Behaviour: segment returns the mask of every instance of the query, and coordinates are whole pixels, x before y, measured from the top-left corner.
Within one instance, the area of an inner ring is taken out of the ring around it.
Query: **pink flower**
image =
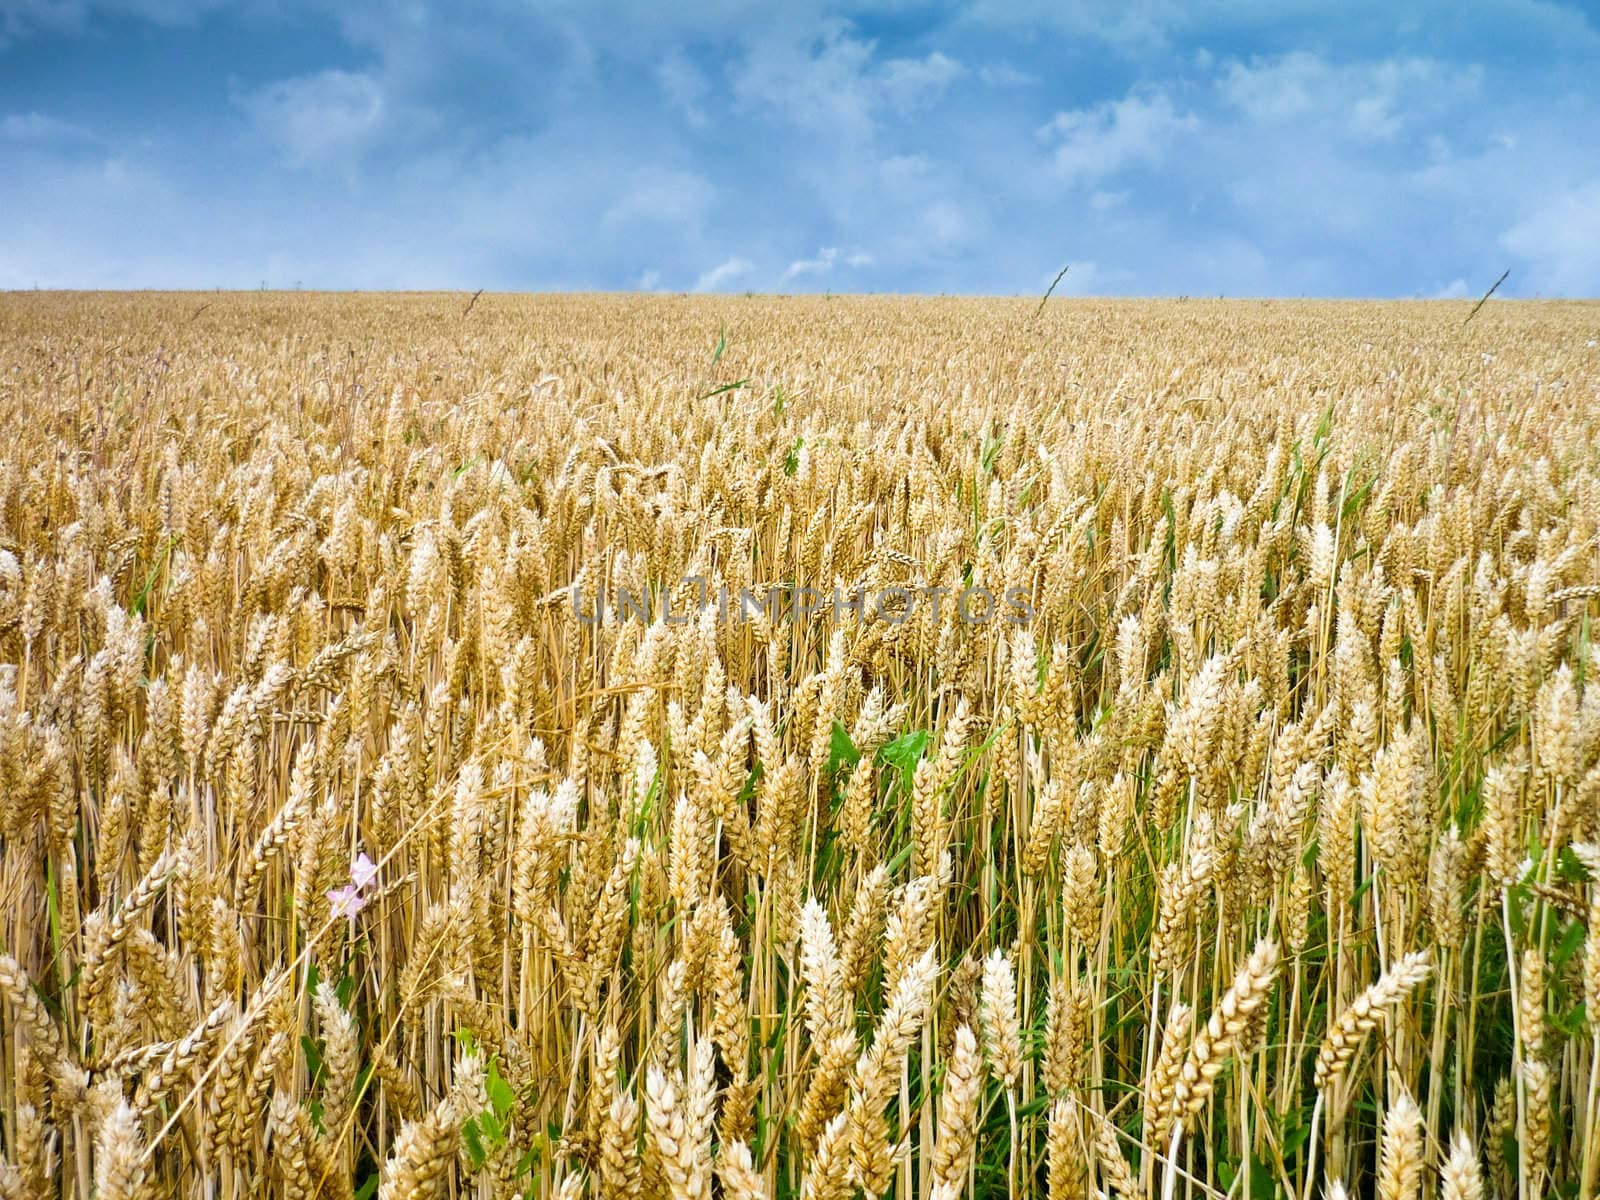
[[[378,868],[365,852],[360,852],[356,858],[351,869],[351,879],[356,889],[364,889],[373,882],[378,873]]]
[[[365,852],[359,852],[351,868],[351,883],[326,893],[332,903],[334,916],[352,919],[366,906],[370,898],[366,890],[376,879],[379,869]]]
[[[326,893],[332,904],[332,916],[352,919],[366,906],[367,898],[356,886],[347,885]]]

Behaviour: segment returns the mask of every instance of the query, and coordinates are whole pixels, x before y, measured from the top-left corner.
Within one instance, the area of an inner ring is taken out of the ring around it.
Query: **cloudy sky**
[[[1037,293],[1069,262],[1061,292],[1091,294],[1477,296],[1507,267],[1507,295],[1600,295],[1600,18],[1592,6],[1548,0],[969,0],[965,3],[702,0],[244,0],[0,0],[0,287],[272,287]]]

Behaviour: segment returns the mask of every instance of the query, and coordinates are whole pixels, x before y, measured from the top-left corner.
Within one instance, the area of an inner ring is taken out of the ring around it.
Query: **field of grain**
[[[870,1197],[1591,1198],[1600,1167],[1600,917],[1600,305],[1493,302],[1467,324],[1465,304],[588,297],[336,295],[0,296],[0,1197],[252,1197]]]

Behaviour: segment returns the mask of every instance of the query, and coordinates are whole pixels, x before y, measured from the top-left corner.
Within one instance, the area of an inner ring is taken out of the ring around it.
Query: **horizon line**
[[[0,288],[0,295],[193,296],[417,296],[563,298],[581,297],[739,300],[744,299],[913,299],[1010,300],[1039,302],[1038,292],[810,291],[703,291],[585,288],[515,289],[318,287],[185,287],[151,286],[116,288],[35,286]],[[1227,301],[1321,303],[1408,303],[1473,304],[1479,301],[1473,296],[1367,295],[1216,294],[1196,292],[1124,293],[1054,293],[1047,298],[1053,303],[1080,301]],[[1528,296],[1495,296],[1497,303],[1589,303],[1600,301],[1600,295],[1536,295]]]

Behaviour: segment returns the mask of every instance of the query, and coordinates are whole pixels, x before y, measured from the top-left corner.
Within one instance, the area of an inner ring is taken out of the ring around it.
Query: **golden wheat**
[[[9,295],[0,308],[0,1195],[287,1197],[1028,1197],[1276,1190],[1297,1195],[1590,1196],[1600,1184],[1600,645],[1600,318],[1592,304],[1436,304],[1085,302],[867,298],[555,298],[411,296]]]

